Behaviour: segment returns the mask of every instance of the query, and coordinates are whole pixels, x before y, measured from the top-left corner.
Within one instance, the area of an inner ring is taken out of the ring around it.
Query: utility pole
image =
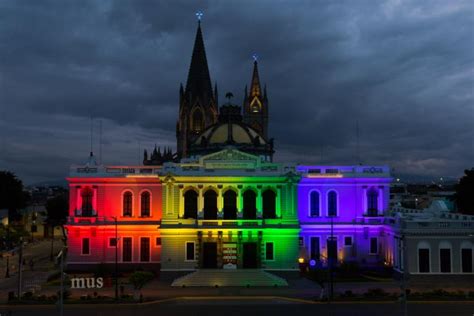
[[[65,251],[67,247],[65,246],[64,246],[59,255],[60,257],[60,270],[61,274],[60,281],[60,303],[59,301],[60,309],[60,316],[63,316],[64,304],[64,259]]]
[[[333,277],[333,261],[334,241],[334,228],[333,219],[333,215],[331,212],[330,217],[331,230],[330,241],[330,247],[328,250],[329,266],[329,270],[330,286],[329,291],[330,301],[334,300],[333,299],[334,282]]]
[[[115,299],[117,303],[118,301],[119,296],[118,285],[118,228],[117,217],[114,217],[115,225]]]
[[[19,302],[21,300],[22,286],[22,277],[23,251],[23,237],[20,237],[19,256],[19,265],[18,284],[18,298]]]
[[[402,261],[403,269],[401,277],[402,302],[403,314],[404,316],[408,316],[407,299],[408,301],[407,292],[407,287],[406,285],[408,273],[407,259],[406,250],[406,238],[404,234],[402,233],[400,238],[401,242],[402,252]]]
[[[51,244],[50,261],[53,261],[54,253],[54,248],[53,250],[54,246],[54,224],[52,224],[51,229],[52,231]]]

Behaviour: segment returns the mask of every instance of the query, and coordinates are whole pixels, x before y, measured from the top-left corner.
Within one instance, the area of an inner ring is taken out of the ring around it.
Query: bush
[[[136,271],[130,275],[129,278],[129,282],[133,285],[135,290],[139,290],[143,288],[143,286],[154,278],[154,277],[153,273],[144,271]]]
[[[383,289],[379,288],[370,288],[372,289],[367,289],[369,290],[365,293],[364,294],[365,297],[376,298],[385,297],[389,295],[389,294],[384,291]]]

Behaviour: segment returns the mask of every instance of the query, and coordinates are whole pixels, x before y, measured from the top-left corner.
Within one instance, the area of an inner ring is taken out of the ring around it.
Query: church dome
[[[257,155],[263,155],[271,157],[273,153],[273,140],[267,140],[253,128],[242,121],[241,109],[239,106],[227,104],[221,107],[219,115],[219,119],[217,123],[210,126],[192,140],[191,139],[190,152],[191,155],[202,155],[224,149],[225,147],[232,146],[242,151]]]

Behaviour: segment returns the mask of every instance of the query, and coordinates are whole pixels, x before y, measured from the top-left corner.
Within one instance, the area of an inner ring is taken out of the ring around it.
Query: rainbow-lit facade
[[[180,87],[178,118],[176,126],[177,144],[175,154],[168,148],[162,153],[156,147],[150,155],[145,151],[142,166],[106,166],[97,164],[92,153],[86,165],[72,166],[69,177],[70,199],[69,217],[66,227],[68,234],[68,268],[72,270],[94,270],[103,265],[119,264],[121,270],[140,268],[157,271],[187,271],[204,268],[225,269],[239,269],[252,268],[272,270],[298,270],[302,262],[325,267],[331,257],[340,262],[357,262],[363,265],[388,265],[392,263],[392,236],[384,217],[388,204],[390,177],[388,167],[356,166],[300,166],[273,162],[274,148],[273,139],[268,136],[269,106],[266,87],[261,88],[257,62],[254,61],[250,90],[246,86],[242,107],[231,103],[232,93],[227,93],[228,102],[219,107],[217,87],[212,88],[200,23],[197,30],[187,84]]]

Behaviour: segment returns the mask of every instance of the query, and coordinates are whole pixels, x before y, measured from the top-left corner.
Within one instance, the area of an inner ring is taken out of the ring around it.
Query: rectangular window
[[[195,259],[195,243],[193,242],[186,242],[186,252],[185,257],[186,255],[186,261],[194,261]]]
[[[473,263],[472,249],[467,248],[463,248],[462,250],[461,248],[461,253],[462,259],[461,257],[462,265],[462,272],[465,273],[472,273],[473,271],[472,265]]]
[[[90,239],[88,238],[83,238],[82,241],[82,250],[81,254],[84,255],[89,255],[90,253]]]
[[[376,237],[371,237],[370,240],[370,254],[377,254],[378,252],[378,238]]]
[[[428,249],[418,249],[418,258],[419,272],[422,273],[429,273],[430,271],[430,250]]]
[[[318,237],[311,237],[310,240],[310,258],[316,260],[320,260],[320,238]]]
[[[116,238],[109,238],[109,247],[116,247],[117,243],[117,242]]]
[[[337,262],[337,238],[335,237],[329,237],[327,241],[327,246],[328,260],[331,260],[333,264]]]
[[[440,249],[440,272],[445,273],[450,273],[451,271],[451,249],[447,248],[449,249]]]
[[[353,245],[353,241],[352,236],[345,236],[344,239],[344,246],[347,247],[351,247]]]
[[[125,237],[123,238],[123,242],[122,261],[125,262],[131,262],[132,260],[132,238],[130,237]]]
[[[161,246],[162,242],[161,237],[156,237],[155,244],[155,246]]]
[[[149,262],[150,260],[150,238],[146,237],[142,237],[140,240],[140,261],[143,262]]]
[[[274,260],[274,243],[272,242],[267,242],[265,245],[265,259],[268,260]]]

